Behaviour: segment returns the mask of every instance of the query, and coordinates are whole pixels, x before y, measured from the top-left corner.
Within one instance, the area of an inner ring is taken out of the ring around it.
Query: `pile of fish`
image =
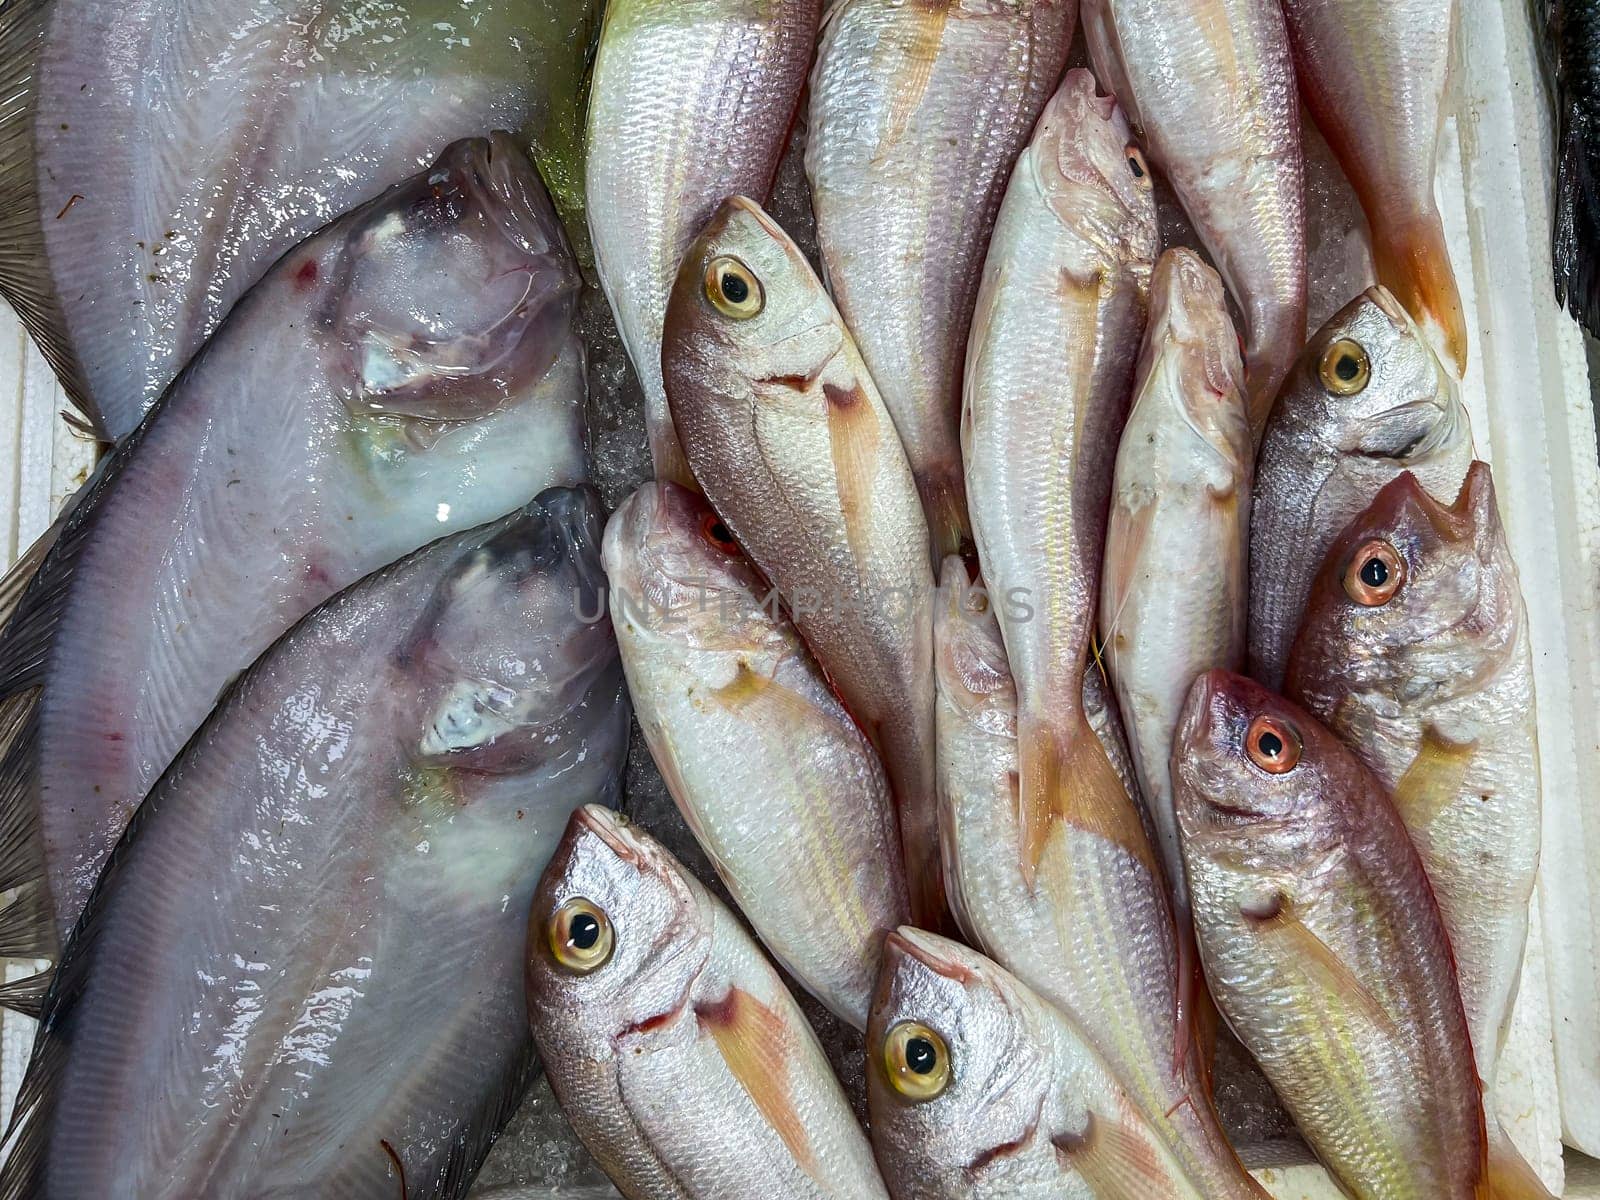
[[[1529,1200],[1550,1195],[1502,1125],[1495,1090],[1538,866],[1540,791],[1529,633],[1515,565],[1457,390],[1469,343],[1432,185],[1454,16],[1451,5],[1345,0],[609,0],[141,0],[13,0],[0,9],[0,282],[108,453],[0,590],[0,955],[51,959],[49,971],[0,987],[0,1002],[41,1022],[2,1152],[0,1200],[462,1197],[542,1068],[576,1138],[629,1200],[1246,1200],[1267,1195],[1240,1163],[1212,1099],[1218,1037],[1241,1042],[1328,1171],[1359,1200]],[[1564,115],[1556,256],[1563,297],[1596,319],[1593,22],[1570,0],[1551,19]],[[1308,337],[1319,280],[1311,265],[1313,136],[1361,202],[1363,278]],[[649,473],[594,450],[615,409],[617,336],[638,382]],[[692,839],[626,816],[630,716]]]

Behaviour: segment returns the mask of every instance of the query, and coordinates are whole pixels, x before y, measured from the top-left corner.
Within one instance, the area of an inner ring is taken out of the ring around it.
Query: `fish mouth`
[[[629,821],[621,814],[597,804],[588,804],[575,811],[571,820],[571,833],[590,833],[623,861],[635,866],[643,866],[643,848],[628,830]]]
[[[943,940],[912,927],[902,926],[886,935],[884,951],[886,963],[897,957],[911,960],[939,977],[964,985],[971,981],[973,975],[970,969],[948,956]]]
[[[1409,315],[1404,307],[1389,289],[1379,283],[1365,290],[1364,297],[1386,315],[1394,324],[1397,329],[1405,330],[1411,323]]]
[[[489,216],[504,235],[530,257],[570,262],[572,257],[551,200],[530,159],[508,132],[496,130],[486,138],[463,139],[447,149],[435,165],[437,169],[458,170],[468,196]],[[575,289],[577,283],[575,270],[572,282]]]

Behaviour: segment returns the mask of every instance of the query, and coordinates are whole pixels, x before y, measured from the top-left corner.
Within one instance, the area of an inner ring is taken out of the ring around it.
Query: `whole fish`
[[[1052,830],[1033,876],[1025,874],[1019,798],[1016,695],[995,613],[1011,601],[968,585],[961,561],[953,555],[944,565],[936,623],[941,832],[945,839],[950,901],[969,940],[1069,1016],[1124,1088],[1170,1156],[1187,1192],[1212,1200],[1265,1200],[1265,1195],[1240,1166],[1219,1126],[1192,1038],[1191,1014],[1180,1009],[1179,945],[1161,871],[1131,800],[1084,809]],[[1085,675],[1084,701],[1110,704],[1092,663]],[[1113,712],[1089,710],[1097,730],[1116,726]],[[1134,1190],[1126,1200],[1168,1193]]]
[[[825,278],[889,409],[918,482],[938,558],[970,542],[959,436],[963,361],[986,245],[1012,166],[1061,76],[1076,23],[1078,0],[952,0],[908,5],[899,0],[839,0],[829,8],[811,87],[806,159]]]
[[[0,139],[11,148],[0,176],[8,225],[0,288],[17,307],[97,433],[114,441],[128,434],[235,304],[278,258],[323,225],[427,164],[453,140],[521,126],[539,109],[546,129],[577,114],[551,108],[545,82],[583,49],[554,42],[545,4],[486,5],[469,0],[380,5],[358,0],[20,0],[0,24],[0,67],[17,86],[0,122]]]
[[[580,1138],[629,1200],[824,1200],[887,1200],[871,1150],[808,1022],[736,917],[711,895],[654,839],[606,809],[591,805],[575,813],[534,899],[528,930],[527,996],[534,1037],[557,1098]]]
[[[1303,710],[1241,676],[1215,670],[1194,682],[1174,751],[1174,779],[1200,947],[1213,997],[1319,1156],[1356,1200],[1474,1200],[1525,1195],[1497,1187],[1484,1170],[1485,1139],[1481,1094],[1448,938],[1418,855],[1384,787],[1337,738]]]
[[[878,756],[832,690],[792,623],[766,602],[767,588],[704,499],[673,484],[647,484],[621,504],[606,530],[605,553],[612,616],[641,730],[680,810],[746,918],[776,958],[835,1014],[859,1029],[865,1027],[885,935],[907,919],[908,904],[892,801]]]
[[[547,197],[525,156],[503,135],[453,144],[433,166],[324,229],[290,253],[247,295],[134,435],[116,450],[73,510],[0,639],[0,692],[21,706],[43,691],[8,754],[0,819],[42,845],[43,857],[13,852],[0,861],[3,888],[44,878],[60,934],[71,929],[110,851],[139,802],[209,712],[226,683],[306,612],[351,582],[439,536],[510,512],[550,485],[583,478],[583,352],[571,325],[579,279]],[[54,930],[42,928],[38,948],[50,951]]]
[[[1453,505],[1440,504],[1408,473],[1391,482],[1339,536],[1316,579],[1290,662],[1285,693],[1340,735],[1391,793],[1423,864],[1447,929],[1485,1098],[1491,1157],[1527,1170],[1502,1130],[1491,1096],[1522,970],[1531,898],[1539,865],[1541,793],[1534,688],[1526,609],[1499,516],[1489,466],[1477,462]]]
[[[645,394],[645,419],[656,476],[692,487],[696,485],[673,428],[661,377],[662,331],[670,292],[685,250],[727,196],[745,194],[764,199],[770,191],[806,79],[819,22],[819,0],[612,0],[606,8],[590,96],[587,168],[588,216],[599,276]]]
[[[1435,170],[1457,0],[1282,0],[1303,99],[1355,189],[1368,218],[1377,277],[1428,331],[1458,377],[1464,372],[1468,353],[1467,330],[1446,238],[1434,196]]]
[[[1148,170],[1113,99],[1099,97],[1091,74],[1075,68],[1050,102],[1017,166],[998,217],[975,313],[966,374],[963,443],[977,544],[987,581],[998,594],[1025,596],[1025,606],[1001,605],[999,617],[1018,691],[1024,872],[1030,878],[1069,791],[1107,794],[1106,805],[1128,800],[1085,721],[1080,684],[1093,630],[1116,444],[1127,411],[1156,245],[1155,209]]]
[[[1172,737],[1189,685],[1197,674],[1213,667],[1241,668],[1246,648],[1247,564],[1251,476],[1254,455],[1240,354],[1220,279],[1194,252],[1179,247],[1163,253],[1152,278],[1150,319],[1139,361],[1133,404],[1118,450],[1100,601],[1100,628],[1105,658],[1135,754],[1139,786],[1157,838],[1182,930],[1189,922],[1169,770]]]
[[[1455,384],[1403,307],[1381,286],[1367,291],[1333,316],[1311,340],[1286,382],[1261,442],[1252,496],[1250,560],[1249,673],[1270,689],[1281,687],[1290,651],[1313,580],[1332,541],[1347,522],[1368,505],[1385,483],[1410,470],[1429,492],[1448,501],[1455,496],[1473,457],[1472,431]]]
[[[1558,299],[1593,337],[1600,337],[1600,4],[1594,0],[1537,0],[1535,8],[1543,26],[1542,56],[1556,109],[1557,138],[1553,238],[1554,277]]]
[[[1127,1094],[1069,1020],[1004,969],[954,941],[904,928],[886,941],[884,973],[869,1026],[867,1078],[874,1144],[896,1200],[1200,1200]]]
[[[571,810],[617,788],[627,743],[627,697],[608,621],[580,617],[601,604],[599,499],[590,491],[558,488],[497,523],[448,537],[357,584],[307,617],[244,674],[141,807],[65,952],[43,1014],[0,1181],[5,1200],[100,1196],[131,1200],[241,1199],[266,1196],[460,1198],[534,1068],[521,983],[527,908]]]
[[[925,926],[940,922],[943,909],[934,798],[932,643],[932,580],[927,529],[910,467],[887,411],[838,312],[796,245],[756,204],[737,196],[724,204],[686,255],[669,306],[662,363],[673,414],[697,478],[734,537],[787,601],[797,628],[847,707],[881,754],[897,803],[913,916]]]
[[[1166,176],[1242,310],[1247,343],[1249,405],[1253,428],[1259,431],[1305,338],[1307,298],[1306,231],[1299,107],[1286,28],[1279,0],[1084,0],[1084,24],[1095,69],[1120,100],[1156,168]]]

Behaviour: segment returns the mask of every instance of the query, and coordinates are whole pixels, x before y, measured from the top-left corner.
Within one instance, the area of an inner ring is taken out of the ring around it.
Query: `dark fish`
[[[583,351],[570,324],[579,280],[549,202],[529,162],[504,134],[456,143],[429,169],[342,218],[292,251],[248,294],[132,437],[123,442],[71,514],[0,638],[0,735],[12,735],[0,772],[0,889],[44,879],[50,894],[28,893],[56,916],[0,940],[10,953],[53,953],[54,926],[70,931],[107,855],[139,802],[209,712],[225,684],[303,615],[336,591],[435,538],[506,514],[546,487],[582,479]],[[13,908],[0,914],[0,928],[41,914]]]
[[[141,807],[67,948],[47,1002],[0,1180],[4,1200],[94,1196],[133,1200],[242,1200],[269,1196],[433,1200],[462,1196],[497,1130],[514,1109],[534,1063],[522,985],[526,916],[539,877],[574,809],[615,791],[627,741],[627,699],[610,623],[585,616],[603,611],[599,500],[589,489],[555,489],[498,523],[448,537],[359,583],[307,617],[247,671]]]
[[[1556,104],[1557,130],[1553,254],[1557,298],[1593,336],[1600,337],[1600,0],[1533,0],[1545,31],[1545,61]]]

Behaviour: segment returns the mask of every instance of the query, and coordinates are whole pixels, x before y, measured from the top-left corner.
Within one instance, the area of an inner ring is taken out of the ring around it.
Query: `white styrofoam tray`
[[[1600,1155],[1600,850],[1600,475],[1591,387],[1581,333],[1555,306],[1548,259],[1551,134],[1526,7],[1494,0],[1463,0],[1454,74],[1457,102],[1442,145],[1438,189],[1471,328],[1471,366],[1463,389],[1481,455],[1493,464],[1500,500],[1530,611],[1537,687],[1545,809],[1543,869],[1533,911],[1528,960],[1502,1075],[1502,1118],[1554,1188],[1562,1185],[1561,1139],[1591,1155]],[[93,448],[57,418],[66,403],[48,367],[7,310],[0,305],[0,548],[10,562],[41,533],[93,464]],[[26,1061],[32,1022],[4,1013],[0,1018],[0,1122],[6,1119]],[[1336,1200],[1341,1195],[1318,1166],[1260,1166],[1256,1173],[1281,1200]],[[1568,1152],[1566,1196],[1600,1199],[1600,1165]],[[8,965],[9,978],[25,974],[31,964]],[[1260,1162],[1256,1148],[1244,1147],[1247,1161]]]

